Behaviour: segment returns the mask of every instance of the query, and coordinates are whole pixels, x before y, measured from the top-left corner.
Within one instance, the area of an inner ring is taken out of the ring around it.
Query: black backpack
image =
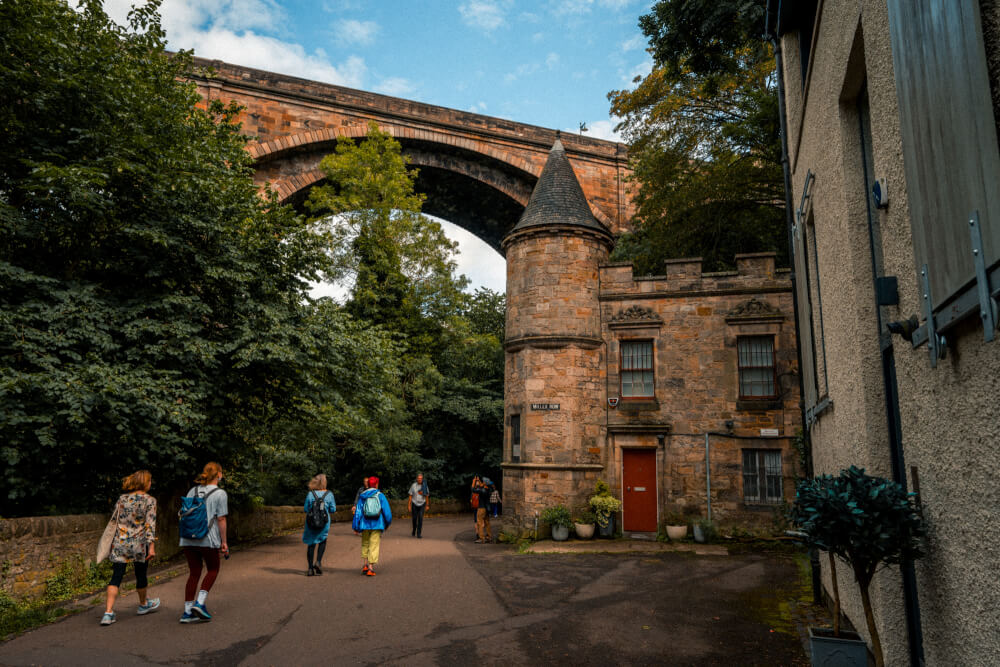
[[[314,501],[307,514],[306,523],[309,528],[315,530],[321,530],[325,528],[329,519],[329,515],[326,509],[324,500],[329,491],[324,492],[323,496],[318,496],[316,491],[311,491],[314,497]]]

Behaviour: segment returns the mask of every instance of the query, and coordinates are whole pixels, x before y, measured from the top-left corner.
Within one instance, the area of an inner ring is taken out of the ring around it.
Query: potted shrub
[[[602,480],[598,480],[595,485],[595,495],[589,499],[589,505],[595,516],[602,537],[613,537],[615,532],[614,525],[614,514],[621,510],[622,502],[612,496],[609,485]]]
[[[541,514],[542,521],[550,525],[552,530],[552,539],[558,541],[564,541],[568,539],[569,529],[573,524],[572,518],[568,509],[561,504],[552,507],[546,508]]]
[[[706,518],[702,518],[693,523],[693,536],[696,543],[705,543],[712,540],[716,537],[717,531],[716,524],[711,520]]]
[[[582,539],[589,539],[593,538],[595,532],[597,519],[593,511],[586,509],[582,509],[573,520],[574,522],[574,529],[578,537]]]
[[[852,466],[835,477],[828,475],[802,481],[797,485],[796,501],[792,509],[792,519],[809,545],[827,553],[829,559],[834,607],[834,632],[810,627],[813,664],[823,664],[824,656],[835,650],[843,652],[848,646],[840,645],[843,633],[840,628],[840,601],[836,573],[836,559],[840,559],[851,568],[859,588],[876,667],[884,667],[884,657],[870,599],[870,583],[879,569],[922,556],[925,531],[922,518],[912,505],[911,498],[898,483],[884,478],[869,476],[862,469]],[[867,665],[867,654],[864,642],[855,635],[854,646],[860,649],[855,659],[857,665]]]
[[[664,518],[667,536],[672,541],[676,541],[686,538],[688,529],[687,522],[684,516],[675,512],[667,514]]]

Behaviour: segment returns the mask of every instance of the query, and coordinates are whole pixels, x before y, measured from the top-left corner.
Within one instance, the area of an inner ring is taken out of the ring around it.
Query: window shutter
[[[809,283],[808,262],[804,224],[800,222],[796,226],[794,238],[794,256],[795,284],[798,306],[798,332],[802,366],[800,370],[802,374],[804,393],[803,400],[807,409],[811,409],[816,405],[818,398],[812,309]]]
[[[985,263],[988,271],[1000,257],[1000,158],[978,2],[913,2],[909,0],[888,0],[891,41],[918,286],[922,267],[926,263],[934,314],[968,290],[976,272],[970,241],[970,213],[979,211]],[[950,312],[947,321],[952,321],[971,311],[965,305],[960,312]],[[978,301],[973,299],[971,310],[978,313]]]

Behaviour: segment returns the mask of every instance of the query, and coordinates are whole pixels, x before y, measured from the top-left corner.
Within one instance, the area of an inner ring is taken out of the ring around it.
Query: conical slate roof
[[[557,138],[550,152],[546,163],[531,196],[528,204],[518,222],[510,232],[512,234],[526,228],[547,225],[568,225],[584,227],[608,234],[608,230],[594,217],[581,187],[570,164],[561,141]]]

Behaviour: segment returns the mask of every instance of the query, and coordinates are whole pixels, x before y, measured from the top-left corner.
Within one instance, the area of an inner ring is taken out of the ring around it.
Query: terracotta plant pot
[[[577,537],[581,539],[592,539],[595,532],[595,524],[588,524],[574,523],[574,526]]]
[[[686,537],[688,528],[687,525],[678,525],[672,526],[668,525],[666,528],[668,538],[673,541],[684,539]]]

